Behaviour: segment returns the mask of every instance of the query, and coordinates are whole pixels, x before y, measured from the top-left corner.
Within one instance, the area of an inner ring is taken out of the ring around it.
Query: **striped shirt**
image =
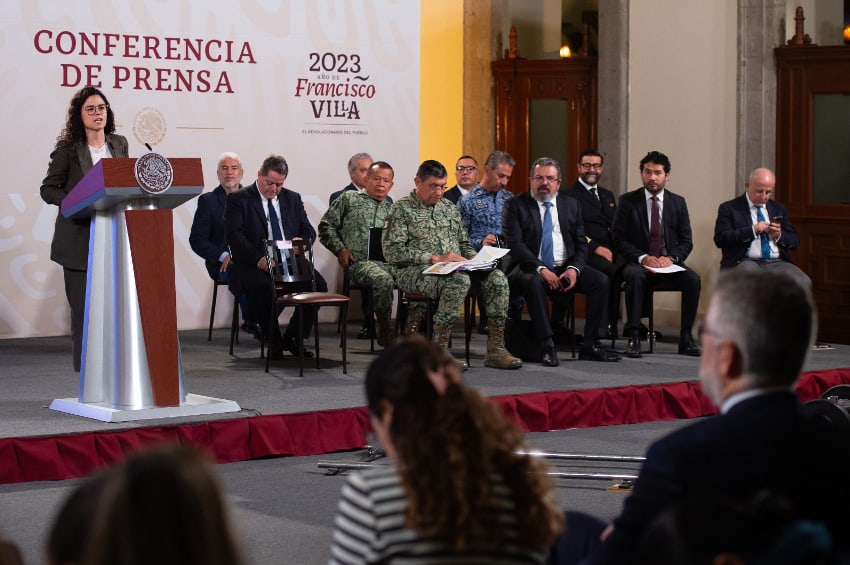
[[[404,515],[407,504],[400,477],[392,466],[353,473],[342,489],[335,520],[330,560],[330,564],[355,564],[385,562],[408,564],[513,564],[544,563],[548,552],[547,547],[534,551],[518,547],[509,541],[517,535],[509,534],[506,539],[494,539],[489,549],[465,554],[458,554],[443,544],[424,538],[418,532],[404,526]],[[491,508],[497,513],[499,522],[507,524],[509,532],[515,530],[516,518],[513,514],[513,506],[508,489],[502,484],[496,488],[496,497]]]

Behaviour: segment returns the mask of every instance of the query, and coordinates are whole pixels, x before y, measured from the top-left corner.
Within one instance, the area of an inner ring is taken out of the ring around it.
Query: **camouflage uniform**
[[[322,218],[318,226],[319,239],[324,246],[336,256],[344,247],[354,255],[355,263],[350,267],[352,279],[358,285],[372,287],[374,311],[378,317],[391,315],[395,282],[395,268],[386,262],[367,260],[368,252],[368,237],[370,228],[385,227],[387,216],[392,204],[386,200],[379,202],[369,197],[367,193],[358,191],[344,191],[331,205]]]
[[[422,271],[429,266],[431,256],[452,252],[467,258],[473,257],[475,253],[456,207],[449,201],[442,199],[433,206],[427,205],[414,192],[394,203],[388,218],[388,224],[383,237],[383,248],[386,259],[396,267],[396,277],[398,286],[405,291],[423,294],[439,300],[438,308],[434,316],[434,325],[450,327],[457,319],[470,286],[470,274],[463,272],[456,272],[449,275],[423,275]],[[491,320],[504,323],[506,316],[509,293],[507,280],[503,272],[497,269],[492,271],[471,274],[481,284],[485,309]]]
[[[494,194],[477,184],[471,192],[464,196],[458,203],[458,207],[463,224],[468,233],[471,244],[477,250],[481,249],[483,239],[489,234],[502,235],[502,212],[505,202],[514,195],[510,191],[503,189]]]

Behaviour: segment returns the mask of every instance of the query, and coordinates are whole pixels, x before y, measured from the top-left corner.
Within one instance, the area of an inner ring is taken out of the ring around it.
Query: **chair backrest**
[[[270,272],[273,282],[278,285],[305,282],[309,282],[313,284],[315,291],[315,282],[312,249],[308,240],[297,239],[290,241],[281,241],[267,240],[265,244],[267,260],[274,265]]]

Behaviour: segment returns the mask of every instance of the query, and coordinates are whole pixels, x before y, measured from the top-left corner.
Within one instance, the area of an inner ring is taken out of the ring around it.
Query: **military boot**
[[[484,361],[485,366],[502,369],[517,369],[522,367],[522,361],[509,353],[504,346],[505,332],[505,320],[498,321],[490,320],[486,354]]]
[[[377,315],[377,336],[376,336],[378,345],[382,347],[386,347],[390,345],[394,339],[394,327],[391,318],[389,314]]]
[[[448,342],[451,331],[449,326],[443,325],[434,325],[434,336],[433,340],[440,348],[444,350],[449,359],[455,363],[461,371],[467,370],[468,366],[465,361],[458,359],[452,355],[448,348]]]
[[[408,308],[406,325],[403,329],[403,336],[410,336],[418,333],[425,314],[425,309],[421,308]]]

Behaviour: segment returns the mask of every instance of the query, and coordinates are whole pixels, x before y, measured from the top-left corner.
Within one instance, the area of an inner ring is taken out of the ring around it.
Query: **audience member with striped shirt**
[[[459,370],[440,347],[417,336],[396,343],[383,351],[367,370],[365,388],[373,429],[393,465],[352,474],[343,488],[335,520],[330,562],[347,564],[384,562],[423,563],[544,563],[553,540],[563,527],[563,513],[553,504],[552,493],[540,459],[516,454],[524,448],[522,431],[505,419],[496,406],[462,383]]]

